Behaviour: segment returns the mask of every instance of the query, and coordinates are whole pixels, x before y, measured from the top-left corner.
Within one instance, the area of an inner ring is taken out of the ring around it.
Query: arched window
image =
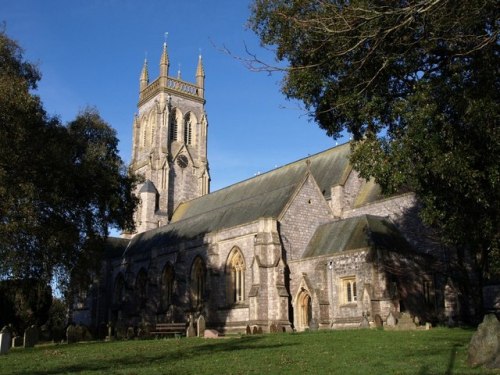
[[[123,301],[124,297],[124,284],[125,286],[123,274],[119,273],[115,279],[113,294],[113,303],[118,304],[119,304]]]
[[[357,290],[356,281],[355,277],[350,277],[342,279],[343,296],[343,300],[342,303],[347,304],[352,303],[356,303],[357,301]]]
[[[228,302],[233,303],[241,302],[245,300],[245,264],[243,256],[239,249],[235,248],[232,253],[228,259],[227,271],[228,279]]]
[[[190,115],[189,114],[185,117],[184,122],[184,140],[185,144],[190,145],[192,144],[192,123]]]
[[[199,306],[202,304],[205,292],[205,267],[203,262],[201,258],[197,257],[193,263],[191,274],[191,290],[193,306]]]
[[[174,270],[171,264],[167,264],[164,269],[162,273],[161,282],[161,299],[162,307],[166,310],[172,303],[173,294],[174,286]]]
[[[135,292],[140,304],[144,303],[147,297],[147,274],[145,270],[141,269],[138,274],[136,279],[135,286]]]
[[[170,140],[173,141],[177,141],[178,137],[178,123],[175,109],[174,111],[171,112],[170,121]]]
[[[154,146],[154,142],[156,133],[156,112],[154,111],[152,111],[150,115],[148,125],[149,125],[150,133],[150,137],[149,142],[151,146]]]

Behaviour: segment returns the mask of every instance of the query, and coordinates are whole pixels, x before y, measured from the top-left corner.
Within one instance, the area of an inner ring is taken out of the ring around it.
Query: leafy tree
[[[110,227],[129,229],[133,227],[132,215],[137,201],[132,194],[136,179],[128,173],[118,154],[116,132],[101,118],[95,109],[86,109],[65,127],[58,119],[47,115],[38,96],[33,93],[40,76],[35,66],[23,60],[21,48],[0,30],[0,274],[2,279],[21,280],[35,280],[48,284],[56,277],[61,287],[68,286],[68,281],[87,282],[89,267],[97,266]]]
[[[423,202],[422,219],[437,230],[442,240],[457,247],[462,261],[468,251],[475,255],[476,264],[485,276],[492,277],[499,246],[500,159],[499,108],[499,33],[498,2],[491,0],[417,0],[400,1],[356,0],[254,0],[250,25],[259,36],[262,44],[276,47],[276,59],[287,64],[281,91],[288,97],[301,100],[313,119],[332,137],[339,137],[342,131],[348,130],[354,137],[352,163],[364,178],[373,176],[388,194],[403,188],[411,188]],[[274,67],[254,61],[254,68],[267,70]]]

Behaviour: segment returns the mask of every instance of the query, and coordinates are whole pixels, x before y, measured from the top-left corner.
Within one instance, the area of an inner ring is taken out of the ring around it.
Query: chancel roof
[[[395,226],[385,218],[369,215],[359,216],[327,223],[319,227],[310,241],[304,253],[303,258],[340,253],[346,251],[367,248],[382,248],[387,250],[402,251],[409,249],[409,245]]]

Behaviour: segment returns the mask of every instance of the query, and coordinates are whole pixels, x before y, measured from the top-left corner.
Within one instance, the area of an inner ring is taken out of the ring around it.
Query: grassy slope
[[[311,374],[498,374],[499,372],[468,368],[465,363],[467,346],[473,331],[445,328],[428,331],[409,331],[405,332],[370,330],[330,331],[295,334],[282,334],[247,336],[217,340],[191,339],[146,340],[43,346],[32,349],[13,349],[8,355],[0,357],[0,374],[62,374],[66,373],[109,374]]]

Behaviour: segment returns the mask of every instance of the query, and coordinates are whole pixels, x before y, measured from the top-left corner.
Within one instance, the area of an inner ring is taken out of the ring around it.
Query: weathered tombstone
[[[10,328],[6,327],[4,327],[0,332],[0,354],[7,354],[10,348],[11,342],[11,332]]]
[[[395,327],[397,323],[397,320],[392,311],[391,311],[387,317],[386,320],[386,325],[389,327]]]
[[[309,324],[309,329],[312,331],[317,331],[319,329],[319,325],[316,319],[311,319],[310,323]]]
[[[200,315],[197,321],[197,336],[200,337],[204,337],[205,329],[206,328],[205,319],[203,315]]]
[[[374,317],[375,326],[378,328],[382,328],[383,326],[383,321],[380,315],[378,314],[377,313]]]
[[[402,313],[399,319],[396,327],[401,330],[413,330],[417,328],[410,314],[406,313]]]
[[[114,337],[113,336],[113,325],[110,321],[107,326],[107,335],[105,339],[107,341],[112,341]]]
[[[415,325],[418,326],[420,325],[420,318],[417,316],[415,316],[414,321]]]
[[[432,329],[432,323],[428,322],[426,322],[425,325],[425,329],[428,330]]]
[[[76,331],[76,327],[72,324],[71,324],[67,327],[66,332],[66,336],[68,345],[69,344],[77,342]]]
[[[247,335],[251,335],[252,333],[252,331],[249,325],[247,325],[246,328],[246,333]]]
[[[16,336],[12,338],[12,347],[22,347],[23,345],[23,336]]]
[[[219,336],[219,332],[213,329],[206,329],[204,333],[204,337],[207,338],[218,338]]]
[[[254,326],[252,330],[252,334],[258,334],[258,327],[256,326]]]
[[[467,362],[469,366],[473,366],[484,365],[489,368],[500,368],[500,323],[494,314],[489,314],[484,317],[483,322],[479,325],[477,330],[474,334],[469,345],[468,352]]]
[[[360,328],[369,328],[370,326],[369,321],[367,316],[363,315],[362,319],[360,323]]]
[[[27,328],[24,333],[24,347],[26,348],[33,347],[38,343],[38,339],[39,335],[38,334],[38,330],[36,326],[32,325],[32,326]]]
[[[257,330],[258,335],[259,334],[263,334],[263,331],[262,327],[259,326]]]
[[[190,319],[188,328],[186,330],[186,337],[194,337],[196,336],[196,332],[193,321],[194,320]]]

